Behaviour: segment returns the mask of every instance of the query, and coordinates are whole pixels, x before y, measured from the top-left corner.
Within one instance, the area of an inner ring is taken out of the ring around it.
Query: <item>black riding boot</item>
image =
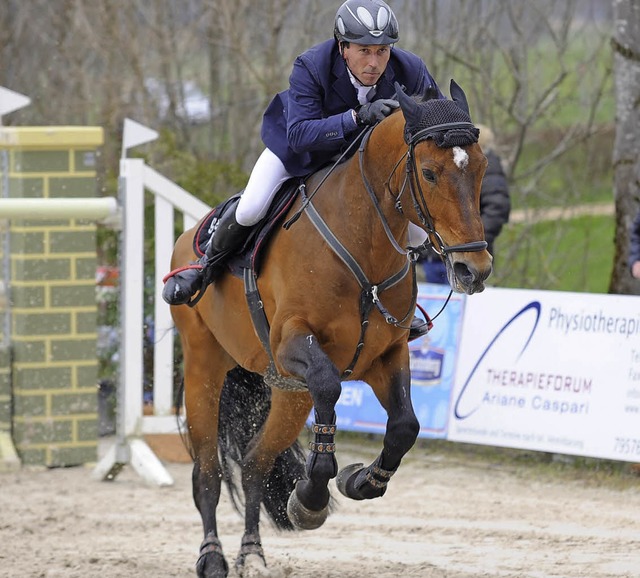
[[[414,315],[410,328],[408,338],[408,343],[414,340],[424,336],[431,330],[432,324]]]
[[[242,245],[246,239],[248,234],[252,227],[240,225],[237,221],[235,215],[235,211],[236,207],[232,207],[229,211],[224,214],[218,223],[212,236],[206,251],[206,256],[210,261],[217,255],[225,252],[229,253],[234,251]]]
[[[410,342],[426,335],[430,331],[433,326],[433,324],[420,318],[415,315],[411,323],[408,338],[408,342]],[[430,255],[436,255],[436,254],[431,243],[428,239],[426,242],[419,246],[412,249],[416,256],[416,260],[426,259]]]
[[[224,258],[242,245],[252,227],[238,224],[235,217],[235,207],[231,207],[222,217],[217,224],[208,245],[204,256],[195,263],[189,266],[167,278],[163,291],[163,299],[171,305],[177,305],[190,303],[198,292],[203,292],[211,281],[212,277],[210,269],[222,262]]]

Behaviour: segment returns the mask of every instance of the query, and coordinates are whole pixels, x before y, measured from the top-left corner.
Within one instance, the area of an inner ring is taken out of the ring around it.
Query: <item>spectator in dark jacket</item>
[[[495,151],[495,141],[493,133],[489,128],[483,125],[478,125],[480,132],[479,143],[488,160],[488,164],[482,184],[480,199],[480,210],[484,227],[485,239],[488,244],[487,250],[494,256],[494,241],[500,233],[504,224],[508,222],[511,208],[508,184],[500,158]],[[422,260],[426,281],[432,283],[447,283],[446,268],[439,255],[432,251]],[[640,225],[639,227],[638,257],[640,260]]]
[[[630,229],[630,235],[629,254],[628,259],[629,267],[632,277],[640,280],[640,210],[639,210],[634,220]]]

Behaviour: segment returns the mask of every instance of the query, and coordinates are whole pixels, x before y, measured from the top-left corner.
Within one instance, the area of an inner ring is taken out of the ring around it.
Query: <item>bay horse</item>
[[[409,221],[421,226],[445,262],[452,290],[471,294],[482,291],[492,268],[479,211],[480,187],[487,161],[477,143],[478,129],[472,124],[464,91],[451,80],[451,99],[439,99],[431,92],[420,98],[409,97],[397,86],[400,109],[364,134],[356,154],[329,172],[321,171],[305,180],[286,216],[287,222],[272,235],[259,274],[245,269],[245,288],[240,277],[224,271],[194,306],[172,306],[172,316],[180,335],[184,358],[184,391],[189,440],[193,458],[193,497],[203,522],[204,537],[196,567],[199,577],[227,576],[228,567],[218,535],[216,513],[223,477],[229,480],[227,452],[231,446],[240,465],[244,503],[245,529],[235,567],[241,573],[249,556],[259,561],[268,573],[259,534],[260,505],[264,503],[278,528],[311,529],[322,526],[330,510],[329,480],[335,477],[339,492],[354,500],[381,498],[402,459],[418,438],[419,424],[411,404],[408,331],[416,306],[415,252],[407,250]],[[380,455],[369,465],[352,464],[339,471],[335,454],[336,404],[341,392],[341,381],[350,379],[366,381],[389,416]],[[186,266],[195,259],[192,228],[178,238],[172,258],[172,269]],[[306,466],[297,442],[313,407],[314,419]],[[253,324],[251,311],[258,309],[268,323],[267,333]]]

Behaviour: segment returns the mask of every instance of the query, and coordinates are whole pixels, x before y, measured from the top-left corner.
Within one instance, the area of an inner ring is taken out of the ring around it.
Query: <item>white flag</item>
[[[30,98],[17,92],[1,87],[0,88],[0,117],[11,112],[18,110],[32,103]]]
[[[158,138],[159,134],[158,132],[128,118],[125,118],[123,132],[123,158],[125,155],[125,151],[130,148],[153,141]]]

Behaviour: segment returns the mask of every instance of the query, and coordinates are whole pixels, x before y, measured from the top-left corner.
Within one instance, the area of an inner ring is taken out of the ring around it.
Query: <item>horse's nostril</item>
[[[461,282],[465,284],[470,284],[475,278],[474,274],[467,265],[461,262],[454,263],[454,272],[457,279]]]

